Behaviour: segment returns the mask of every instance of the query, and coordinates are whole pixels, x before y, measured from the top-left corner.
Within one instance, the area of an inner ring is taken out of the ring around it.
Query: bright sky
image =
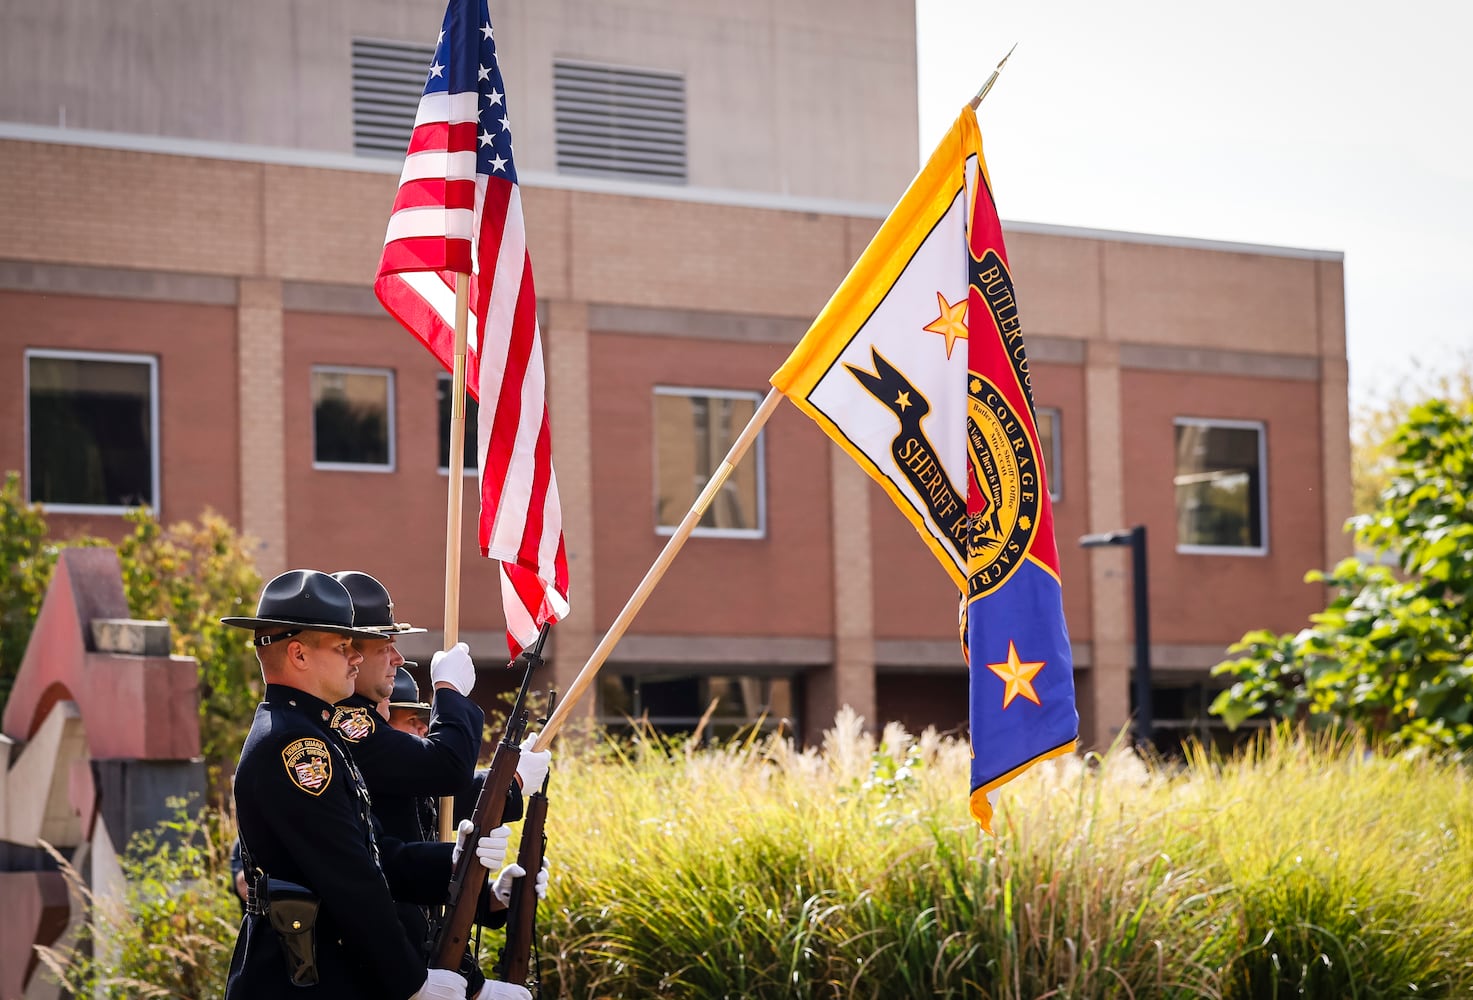
[[[1392,5],[1357,0],[1247,0],[1231,5],[1162,0],[916,0],[922,160],[1014,42],[1019,45],[978,113],[1001,216],[1009,220],[1344,251],[1351,407],[1424,382],[1452,350],[1469,359],[1473,350],[1473,76],[1466,48],[1473,35],[1473,1],[1414,0]]]

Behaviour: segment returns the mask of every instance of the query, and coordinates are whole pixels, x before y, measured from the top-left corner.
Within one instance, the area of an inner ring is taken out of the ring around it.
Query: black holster
[[[270,924],[280,937],[291,983],[296,986],[311,986],[317,984],[319,976],[316,959],[315,940],[315,928],[320,902],[312,892],[299,884],[276,878],[266,878],[265,883],[266,908]]]

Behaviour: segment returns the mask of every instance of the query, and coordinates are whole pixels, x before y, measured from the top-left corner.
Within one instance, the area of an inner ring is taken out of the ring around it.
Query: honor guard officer
[[[367,573],[348,571],[333,575],[353,597],[356,626],[379,633],[375,639],[354,639],[354,647],[365,657],[352,694],[335,708],[332,725],[350,746],[375,803],[374,811],[388,835],[407,841],[435,839],[435,820],[424,830],[403,820],[415,811],[390,806],[390,797],[467,797],[474,804],[476,769],[484,720],[482,710],[467,698],[475,682],[475,670],[466,643],[456,643],[450,650],[437,652],[431,660],[431,677],[435,692],[428,731],[422,738],[384,724],[377,707],[392,696],[399,668],[406,662],[395,646],[397,636],[427,631],[395,620],[394,606],[387,588]],[[517,769],[517,782],[510,788],[500,823],[513,822],[522,815],[521,787],[539,788],[550,764],[551,751],[530,752],[531,738],[525,740]]]
[[[460,795],[473,803],[480,786],[474,780],[484,721],[482,710],[467,698],[475,682],[474,666],[465,642],[434,655],[430,666],[435,693],[428,729],[423,738],[385,724],[378,707],[392,697],[399,672],[406,661],[395,645],[398,636],[427,631],[395,620],[393,598],[379,580],[364,572],[345,571],[332,575],[349,593],[353,603],[355,627],[375,633],[375,638],[354,637],[354,649],[364,657],[351,695],[335,706],[330,725],[348,745],[372,797],[372,811],[386,836],[407,842],[432,841],[438,836],[436,798]],[[552,754],[524,749],[498,826],[481,842],[492,841],[503,855],[511,832],[505,824],[521,817],[523,808],[519,783],[540,787]],[[486,926],[501,926],[512,879],[525,873],[515,863],[498,873],[480,917]],[[397,911],[411,941],[422,944],[427,954],[431,944],[429,914],[412,900],[400,900]],[[482,979],[472,959],[464,969],[476,988]],[[546,875],[539,872],[538,890],[545,891]]]
[[[397,668],[393,689],[386,706],[388,722],[391,728],[422,737],[427,734],[431,715],[431,705],[420,700],[419,687],[413,676],[407,668],[418,665],[410,660]]]
[[[371,827],[368,793],[348,751],[330,724],[334,704],[351,695],[362,658],[352,647],[353,639],[374,639],[379,633],[356,628],[349,591],[325,573],[295,569],[272,579],[263,589],[255,616],[224,618],[221,623],[251,630],[266,686],[236,772],[234,795],[250,896],[231,962],[226,1000],[259,1000],[292,995],[294,986],[312,986],[314,997],[397,1000],[460,1000],[468,989],[464,978],[450,970],[431,970],[399,921],[391,893],[428,904],[443,902],[453,864],[450,844],[423,844],[418,851],[392,841],[379,845]],[[501,862],[488,838],[475,846],[483,864],[494,869]]]
[[[398,636],[423,633],[427,630],[395,621],[393,602],[387,589],[370,574],[349,571],[333,574],[352,597],[356,627],[375,633],[372,638],[355,638],[354,647],[364,658],[351,695],[334,707],[331,724],[350,748],[373,798],[374,812],[387,835],[406,841],[433,840],[436,836],[434,829],[421,829],[416,801],[420,797],[454,796],[472,781],[480,748],[484,721],[483,711],[468,697],[475,683],[474,665],[464,642],[436,655],[430,668],[435,694],[428,732],[422,738],[392,728],[377,711],[380,704],[392,695],[398,670],[405,661],[395,645]],[[516,792],[514,804],[509,797],[510,819],[521,816],[521,795]]]
[[[407,668],[418,665],[407,661],[397,668],[393,691],[386,703],[380,703],[380,714],[386,715],[390,728],[421,738],[427,736],[433,707],[420,699],[418,684]],[[419,832],[416,839],[431,839],[438,835],[437,806],[433,796],[380,797],[374,800],[374,811],[382,824],[386,815],[392,813],[399,814],[389,822],[393,826]]]

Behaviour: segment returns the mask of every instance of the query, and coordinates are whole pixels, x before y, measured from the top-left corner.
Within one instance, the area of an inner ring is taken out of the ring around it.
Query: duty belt
[[[310,986],[318,983],[315,943],[315,925],[320,904],[318,898],[307,888],[296,883],[269,877],[253,860],[243,839],[241,843],[243,865],[246,873],[247,888],[246,913],[267,918],[269,925],[280,938],[288,976],[293,985]]]

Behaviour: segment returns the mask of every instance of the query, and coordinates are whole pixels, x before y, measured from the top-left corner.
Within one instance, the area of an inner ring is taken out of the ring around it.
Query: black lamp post
[[[1144,525],[1136,525],[1130,529],[1082,536],[1079,541],[1080,547],[1129,546],[1132,551],[1133,602],[1134,608],[1135,667],[1133,677],[1135,700],[1134,724],[1137,741],[1154,746],[1149,621],[1149,606],[1146,551],[1146,529]]]

